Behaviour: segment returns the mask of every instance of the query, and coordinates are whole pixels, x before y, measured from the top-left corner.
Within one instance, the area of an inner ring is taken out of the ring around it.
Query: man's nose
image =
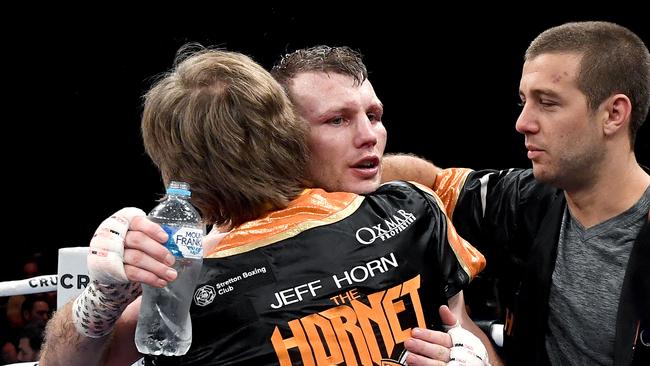
[[[377,132],[374,125],[367,116],[362,117],[356,124],[355,145],[357,147],[375,146],[378,141]]]
[[[531,110],[532,106],[528,103],[524,105],[516,122],[515,127],[518,132],[522,134],[526,134],[537,133],[539,130],[539,123],[538,125],[536,114]]]

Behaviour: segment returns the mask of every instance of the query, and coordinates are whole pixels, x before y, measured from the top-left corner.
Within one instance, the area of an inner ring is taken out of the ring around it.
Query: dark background
[[[219,7],[211,9],[181,4],[159,5],[156,12],[134,14],[133,9],[45,9],[4,12],[3,20],[15,24],[2,26],[3,141],[2,146],[5,233],[3,246],[6,254],[0,280],[15,279],[26,258],[36,251],[42,252],[44,274],[55,273],[58,247],[86,246],[99,222],[123,206],[136,206],[148,211],[164,191],[156,170],[144,154],[140,139],[141,96],[151,84],[151,78],[171,67],[176,50],[184,43],[194,41],[248,54],[269,69],[281,55],[297,48],[319,44],[350,46],[363,52],[373,86],[385,106],[384,122],[389,133],[387,152],[410,152],[426,157],[440,166],[487,168],[528,167],[522,136],[513,129],[518,113],[518,86],[523,54],[530,41],[544,29],[571,20],[610,20],[628,27],[650,45],[650,26],[641,11],[630,9],[621,14],[590,11],[572,12],[545,4],[545,8],[516,14],[516,9],[477,8],[463,2],[456,11],[433,11],[405,5],[387,8],[313,3],[311,9],[261,5]],[[644,125],[637,140],[637,156],[642,164],[650,165],[650,127]]]

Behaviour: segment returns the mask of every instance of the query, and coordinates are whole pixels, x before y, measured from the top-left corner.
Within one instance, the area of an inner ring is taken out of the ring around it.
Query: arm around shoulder
[[[426,159],[409,154],[387,154],[382,160],[382,182],[386,182],[396,180],[414,181],[419,183],[428,187],[433,187],[438,173],[441,169]]]

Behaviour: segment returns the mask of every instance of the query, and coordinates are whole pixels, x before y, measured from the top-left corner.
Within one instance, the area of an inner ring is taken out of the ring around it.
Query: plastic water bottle
[[[169,236],[166,247],[176,257],[174,268],[178,274],[177,278],[162,289],[144,285],[140,311],[136,329],[135,342],[138,350],[144,354],[174,356],[183,355],[188,351],[192,340],[192,329],[189,311],[195,286],[201,269],[203,252],[201,241],[206,231],[199,214],[189,201],[191,194],[188,183],[172,181],[167,189],[167,197],[149,213],[148,217],[163,228]]]

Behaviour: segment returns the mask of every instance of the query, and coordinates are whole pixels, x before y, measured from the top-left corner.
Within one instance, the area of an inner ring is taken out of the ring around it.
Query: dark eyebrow
[[[537,88],[539,89],[535,89],[531,90],[531,94],[535,96],[548,96],[556,98],[558,98],[561,96],[557,92],[551,89],[545,88]],[[520,97],[524,96],[524,94],[520,89],[519,92]]]
[[[344,106],[339,106],[341,107],[330,108],[324,111],[324,112],[317,115],[317,119],[321,120],[329,118],[333,115],[343,114],[344,115],[349,113],[353,108],[348,107]]]
[[[382,112],[383,114],[384,108],[384,107],[382,103],[375,103],[371,105],[370,105],[368,109],[369,111],[378,112]]]

